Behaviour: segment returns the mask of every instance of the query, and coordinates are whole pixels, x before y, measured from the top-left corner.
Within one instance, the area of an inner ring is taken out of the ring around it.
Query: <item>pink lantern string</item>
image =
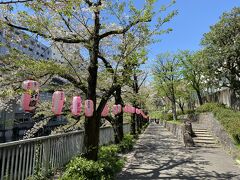
[[[31,110],[30,105],[31,99],[31,95],[26,93],[24,93],[23,95],[22,93],[21,101],[21,105],[24,111],[26,112],[30,112]]]
[[[123,110],[125,113],[129,113],[129,108],[127,104],[126,106],[124,106]]]
[[[109,108],[107,104],[106,104],[101,114],[102,117],[107,117],[109,112]]]
[[[113,107],[112,111],[114,115],[117,115],[121,113],[122,111],[122,107],[119,103],[118,105],[113,105]]]
[[[37,81],[29,80],[25,80],[22,84],[22,88],[25,90],[36,90],[34,91],[39,90],[40,85],[39,84]]]
[[[61,115],[62,113],[63,105],[64,107],[65,96],[63,91],[56,91],[53,93],[52,100],[52,112],[56,115]]]
[[[80,116],[80,115],[82,108],[82,101],[80,96],[74,96],[72,100],[71,109],[71,113],[75,116]]]
[[[130,113],[132,114],[136,113],[136,108],[132,106],[130,106]]]
[[[36,108],[36,106],[39,100],[39,83],[35,81],[31,80],[26,80],[22,83],[22,87],[25,91],[21,98],[21,105],[24,111],[27,112],[33,112]]]
[[[93,101],[91,100],[85,100],[85,107],[84,112],[86,117],[92,117],[93,116],[94,108]]]
[[[139,116],[140,112],[140,111],[137,107],[136,110],[136,114],[138,114]]]

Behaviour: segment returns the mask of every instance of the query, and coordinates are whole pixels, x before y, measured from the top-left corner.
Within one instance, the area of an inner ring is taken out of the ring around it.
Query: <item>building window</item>
[[[35,53],[38,55],[39,55],[39,52]]]
[[[41,53],[41,57],[44,57],[43,53],[42,55]]]

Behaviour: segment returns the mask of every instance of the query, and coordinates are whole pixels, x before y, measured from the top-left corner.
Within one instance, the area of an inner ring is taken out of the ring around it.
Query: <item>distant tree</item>
[[[175,56],[168,53],[166,53],[158,56],[156,60],[156,64],[155,64],[153,69],[154,81],[155,87],[161,97],[167,97],[170,102],[171,102],[171,107],[174,121],[175,120],[177,119],[176,106],[176,89],[178,82],[179,84],[180,77],[179,68],[179,64],[178,60]]]
[[[191,88],[196,92],[200,105],[204,104],[203,103],[202,92],[207,80],[203,78],[207,77],[205,76],[204,75],[205,67],[203,58],[201,52],[202,51],[200,51],[196,53],[192,53],[189,51],[180,51],[182,52],[178,53],[177,57],[179,60],[181,67],[181,71],[182,75],[185,80],[190,86],[189,88]]]
[[[209,70],[209,76],[217,82],[216,84],[220,87],[228,87],[240,95],[240,34],[240,7],[235,7],[229,12],[223,13],[219,21],[214,25],[210,27],[210,32],[204,34],[204,36],[201,42],[204,48],[203,50],[205,57],[206,66]]]

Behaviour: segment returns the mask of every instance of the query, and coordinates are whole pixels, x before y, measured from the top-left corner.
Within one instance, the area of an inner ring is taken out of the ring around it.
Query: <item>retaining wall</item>
[[[184,128],[183,125],[178,124],[170,123],[166,121],[160,121],[160,124],[173,134],[178,140],[179,141],[183,143],[183,132]]]
[[[223,127],[218,120],[214,117],[213,113],[203,113],[196,115],[197,117],[197,123],[203,128],[205,128],[209,130],[217,139],[221,144],[224,149],[230,152],[233,157],[236,158],[239,151],[235,145],[234,141],[227,133]]]

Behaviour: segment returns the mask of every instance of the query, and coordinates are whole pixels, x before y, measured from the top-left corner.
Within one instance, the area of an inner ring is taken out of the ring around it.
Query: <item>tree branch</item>
[[[146,79],[148,74],[146,73],[142,81],[138,86],[139,90],[140,88],[143,84]]]
[[[150,22],[151,20],[152,19],[145,20],[147,21],[141,21],[139,18],[138,20],[131,22],[129,22],[129,23],[126,27],[122,29],[114,30],[106,32],[101,35],[100,34],[100,39],[102,39],[108,36],[118,34],[123,34],[127,32],[130,28],[138,24],[138,23],[145,22]]]
[[[9,4],[20,3],[24,3],[33,1],[35,0],[25,0],[19,1],[21,0],[11,1],[13,0],[10,1],[6,1],[0,2],[0,6],[2,4]]]
[[[97,7],[101,5],[102,4],[101,0],[97,0],[99,1],[95,3],[90,1],[91,0],[84,0],[84,2],[88,4],[89,7],[96,6]]]
[[[99,54],[98,56],[103,62],[105,66],[109,73],[110,72],[112,75],[114,72],[113,67],[111,65],[103,56]]]
[[[72,83],[75,87],[80,88],[86,95],[87,93],[87,89],[85,85],[81,82],[77,81],[74,77],[69,74],[60,74],[59,76],[67,80]]]
[[[74,37],[54,37],[50,35],[44,34],[36,30],[29,29],[29,28],[16,25],[12,24],[8,19],[9,18],[5,17],[6,21],[6,24],[10,27],[11,27],[21,30],[27,31],[38,35],[44,37],[42,38],[47,38],[57,42],[70,43],[87,43],[88,41],[89,40],[81,39],[77,38],[77,35],[76,34],[72,35]]]
[[[92,2],[89,0],[84,0],[84,2],[88,4],[89,7],[93,6],[93,2]]]
[[[100,115],[103,110],[104,107],[111,95],[113,94],[117,87],[117,85],[113,85],[112,87],[111,85],[111,88],[103,94],[102,98],[98,106],[97,110],[97,114]]]

